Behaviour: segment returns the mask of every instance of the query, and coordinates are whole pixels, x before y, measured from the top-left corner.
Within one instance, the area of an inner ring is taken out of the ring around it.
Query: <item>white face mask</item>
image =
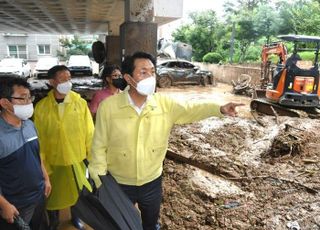
[[[151,77],[147,77],[147,78],[142,80],[137,83],[136,89],[138,92],[140,94],[144,96],[152,95],[155,91],[156,83],[156,78],[152,76]]]
[[[14,111],[15,117],[16,115],[19,119],[23,120],[26,120],[30,118],[33,114],[34,110],[33,104],[31,102],[30,104],[24,105],[13,105]]]
[[[66,82],[58,84],[57,87],[57,91],[62,94],[68,94],[72,87],[72,85],[71,81],[66,81]]]

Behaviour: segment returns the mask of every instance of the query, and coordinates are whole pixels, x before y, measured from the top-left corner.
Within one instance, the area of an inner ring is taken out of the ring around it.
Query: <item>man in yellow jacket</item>
[[[108,171],[117,181],[133,203],[137,203],[141,212],[142,222],[144,230],[155,230],[160,228],[158,222],[162,192],[162,185],[161,178],[163,161],[166,153],[170,132],[174,124],[182,124],[189,123],[213,116],[221,117],[225,114],[235,116],[236,112],[235,108],[242,104],[231,103],[221,106],[211,102],[195,103],[182,103],[160,94],[154,93],[156,84],[155,73],[155,60],[150,54],[138,52],[131,56],[126,57],[122,65],[125,81],[130,85],[130,89],[103,101],[99,106],[96,118],[96,125],[92,148],[92,158],[89,163],[89,171],[97,186],[101,184],[98,175],[104,175]]]
[[[52,184],[52,191],[50,196],[48,197],[47,206],[50,224],[50,229],[54,230],[57,229],[59,222],[57,211],[74,205],[78,198],[78,191],[82,189],[83,185],[91,189],[89,184],[85,176],[85,167],[83,160],[87,158],[90,152],[92,138],[94,127],[91,115],[86,102],[80,95],[70,90],[72,86],[70,72],[66,66],[60,65],[51,68],[48,72],[49,81],[53,88],[36,106],[34,120],[37,129],[39,133],[40,147],[40,153],[43,158],[46,167]],[[77,229],[85,229],[79,218],[74,215],[71,207],[72,222]]]

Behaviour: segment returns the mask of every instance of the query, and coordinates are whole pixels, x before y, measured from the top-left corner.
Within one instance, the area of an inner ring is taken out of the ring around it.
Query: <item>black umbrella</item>
[[[17,230],[31,230],[30,226],[21,218],[23,217],[17,216],[15,217],[14,218],[14,225],[15,225]]]
[[[113,177],[109,174],[100,177],[102,184],[95,193],[90,193],[85,187],[81,192],[78,200],[74,208],[75,214],[87,224],[96,230],[102,230],[106,229],[115,230],[143,230],[140,215],[138,211],[123,191]]]

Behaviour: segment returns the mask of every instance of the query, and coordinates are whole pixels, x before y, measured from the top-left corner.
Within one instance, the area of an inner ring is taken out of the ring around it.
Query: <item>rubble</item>
[[[251,97],[254,91],[254,88],[251,82],[252,77],[250,75],[246,74],[241,74],[237,80],[238,81],[233,81],[232,79],[233,90],[232,92],[237,95],[245,95]]]
[[[315,120],[284,117],[276,123],[273,117],[264,117],[263,121],[267,124],[264,128],[251,118],[212,118],[196,123],[188,125],[176,126],[172,132],[169,144],[170,154],[164,165],[164,198],[161,213],[162,229],[275,229],[279,230],[288,229],[288,223],[292,223],[290,228],[313,229],[320,229],[319,221],[320,211],[320,184],[319,180],[320,158],[319,148],[320,144],[319,123]]]

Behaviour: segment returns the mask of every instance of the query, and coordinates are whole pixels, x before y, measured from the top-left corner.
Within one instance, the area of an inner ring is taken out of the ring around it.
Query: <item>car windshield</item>
[[[69,62],[68,63],[69,65],[78,66],[90,66],[90,60],[88,56],[70,56]]]
[[[21,67],[22,63],[21,65],[21,60],[17,59],[4,59],[0,62],[0,66],[3,67]]]
[[[36,65],[36,68],[46,67],[50,67],[54,66],[58,64],[58,60],[55,58],[43,58],[39,59]]]

